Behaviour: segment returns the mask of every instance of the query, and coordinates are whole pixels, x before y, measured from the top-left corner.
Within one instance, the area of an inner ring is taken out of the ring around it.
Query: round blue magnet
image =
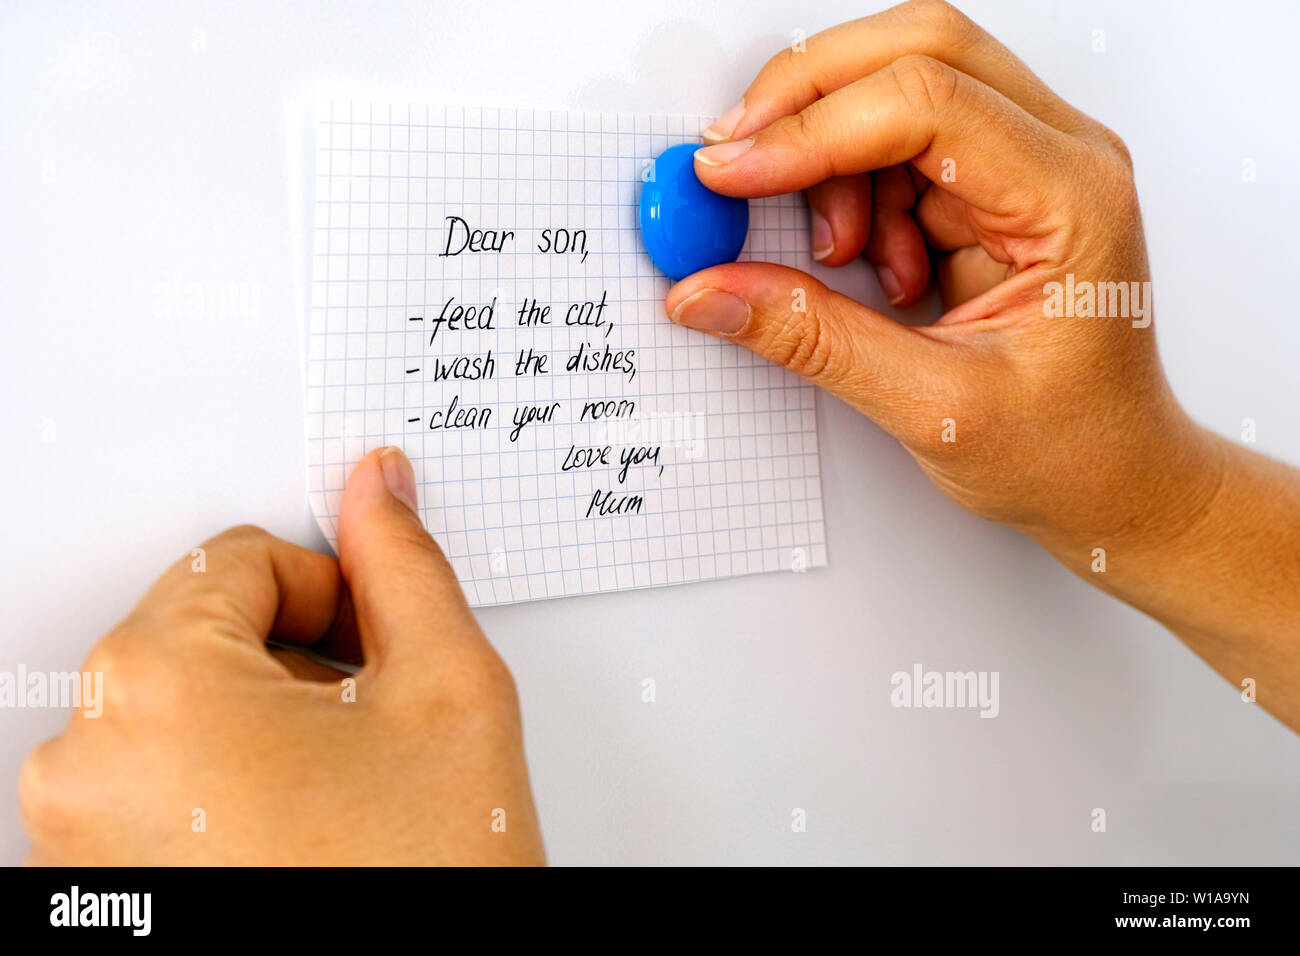
[[[736,259],[744,245],[748,228],[748,204],[745,199],[725,196],[712,192],[702,185],[694,173],[693,156],[699,145],[679,144],[666,150],[654,161],[651,179],[642,185],[640,199],[640,229],[647,251],[658,268],[675,281],[700,270]]]

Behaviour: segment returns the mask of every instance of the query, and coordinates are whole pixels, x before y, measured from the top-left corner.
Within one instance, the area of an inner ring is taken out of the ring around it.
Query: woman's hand
[[[948,310],[935,326],[909,328],[832,291],[803,273],[767,264],[729,264],[695,274],[671,289],[666,306],[677,323],[722,334],[807,377],[861,410],[901,440],[940,487],[968,509],[1033,530],[1069,532],[1096,541],[1200,507],[1213,486],[1182,488],[1173,499],[1154,494],[1171,459],[1201,468],[1213,465],[1165,385],[1147,312],[1140,317],[1047,317],[1044,287],[1053,282],[1146,284],[1150,279],[1132,173],[1124,147],[1112,133],[1059,100],[1012,54],[945,3],[909,4],[814,36],[802,52],[785,51],[768,63],[744,96],[743,107],[714,126],[731,138],[697,153],[696,173],[714,191],[753,198],[805,189],[814,215],[814,244],[823,262],[840,265],[865,253],[895,301],[910,305],[924,293],[933,269]]]
[[[1269,707],[1300,727],[1300,484],[1294,471],[1230,445],[1193,424],[1173,398],[1157,358],[1147,257],[1129,155],[1117,136],[1052,94],[1015,56],[946,3],[918,1],[825,32],[769,61],[738,105],[713,124],[695,162],[702,183],[727,195],[758,197],[805,190],[812,213],[815,256],[836,266],[865,254],[894,304],[912,305],[934,279],[947,311],[933,326],[905,327],[793,269],[751,262],[714,267],[684,279],[670,290],[665,307],[675,322],[737,342],[809,379],[865,413],[902,442],[937,486],[968,509],[1027,531],[1082,576],[1159,617],[1235,683],[1249,677],[1275,681]],[[1221,572],[1228,537],[1241,547],[1230,577]],[[1272,529],[1290,529],[1280,544]]]
[[[204,544],[201,556],[187,556],[163,575],[126,620],[94,647],[84,671],[103,674],[102,714],[74,714],[66,731],[29,755],[20,780],[20,803],[31,838],[33,863],[91,865],[253,864],[532,864],[544,858],[525,765],[516,695],[510,675],[478,627],[445,559],[414,512],[416,489],[410,463],[394,448],[366,455],[349,479],[340,509],[339,562],[250,528],[235,528]],[[268,651],[267,637],[289,644],[323,644],[336,658],[366,661],[354,678],[289,651]]]

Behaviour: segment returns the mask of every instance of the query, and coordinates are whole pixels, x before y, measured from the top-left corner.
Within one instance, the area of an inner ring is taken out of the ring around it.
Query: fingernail
[[[830,225],[826,218],[814,210],[811,215],[811,229],[813,250],[812,254],[814,259],[821,260],[830,255],[834,250],[834,239]]]
[[[726,142],[699,149],[694,154],[695,159],[709,166],[719,166],[734,160],[749,150],[754,144],[754,138],[751,137],[743,140]]]
[[[388,446],[379,455],[379,461],[385,482],[391,494],[406,505],[418,515],[417,492],[415,478],[412,465],[402,451],[395,446]]]
[[[744,300],[730,293],[712,289],[704,289],[688,297],[674,311],[671,317],[674,322],[692,329],[727,334],[734,334],[744,328],[750,318],[750,307]]]
[[[715,120],[702,134],[703,138],[712,143],[720,142],[729,138],[737,127],[745,112],[743,99]]]
[[[877,269],[879,281],[891,304],[898,304],[904,297],[904,291],[895,273],[888,266],[882,266]]]

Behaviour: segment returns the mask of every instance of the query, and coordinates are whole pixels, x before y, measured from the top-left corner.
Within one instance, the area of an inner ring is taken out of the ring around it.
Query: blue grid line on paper
[[[804,549],[808,567],[826,562],[812,387],[732,346],[673,327],[662,315],[663,280],[640,250],[635,204],[639,163],[672,144],[696,138],[705,121],[699,118],[386,105],[383,109],[352,103],[332,105],[319,127],[317,192],[309,379],[309,466],[313,506],[331,538],[345,473],[368,448],[392,442],[408,449],[421,480],[423,514],[476,604],[646,586],[787,566],[780,557]],[[603,470],[556,476],[559,453],[592,437],[594,424],[565,421],[529,428],[554,439],[511,446],[503,409],[558,400],[567,410],[601,396],[634,398],[639,410],[674,401],[720,430],[701,461],[666,461],[662,479],[631,471],[620,486]],[[453,294],[465,305],[487,302],[493,289],[515,302],[523,295],[554,305],[587,299],[592,288],[607,289],[617,328],[592,344],[637,350],[639,374],[616,391],[600,373],[553,374],[543,381],[501,379],[514,347],[524,343],[557,361],[589,337],[557,325],[518,332],[503,296],[493,333],[476,342],[449,334],[425,343],[426,322],[407,323],[412,314],[427,315]],[[583,229],[592,244],[586,272],[576,273],[572,257],[548,262],[521,242],[489,260],[438,257],[436,240],[445,214],[461,215],[481,228],[515,228],[517,238],[548,225]],[[806,213],[796,199],[783,197],[756,202],[745,254],[798,267],[810,262]],[[490,347],[498,363],[498,379],[449,387],[404,372],[437,359],[484,353]],[[598,479],[618,493],[639,494],[673,510],[602,521],[573,516]],[[498,419],[485,431],[462,435],[422,427],[427,412],[456,391]],[[401,335],[401,379],[395,379],[389,341]],[[364,252],[354,250],[353,232],[364,235]]]

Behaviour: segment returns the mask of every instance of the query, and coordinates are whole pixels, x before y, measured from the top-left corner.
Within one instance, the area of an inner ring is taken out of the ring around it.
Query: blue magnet
[[[723,263],[735,261],[745,243],[748,227],[748,204],[745,199],[724,196],[708,190],[694,174],[693,156],[699,145],[679,144],[664,151],[654,162],[651,180],[643,183],[640,198],[640,229],[647,251],[658,268],[675,281],[700,270]]]

